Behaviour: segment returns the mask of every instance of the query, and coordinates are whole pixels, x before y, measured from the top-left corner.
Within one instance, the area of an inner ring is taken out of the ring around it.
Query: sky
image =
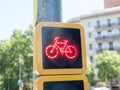
[[[0,3],[0,40],[2,40],[9,39],[12,34],[13,30],[18,29],[22,29],[20,30],[25,31],[29,26],[29,25],[33,23],[33,1],[35,0],[1,0]],[[104,9],[104,0],[62,0],[62,22],[65,22],[71,18],[77,17],[83,15],[85,15],[92,12],[93,11]]]

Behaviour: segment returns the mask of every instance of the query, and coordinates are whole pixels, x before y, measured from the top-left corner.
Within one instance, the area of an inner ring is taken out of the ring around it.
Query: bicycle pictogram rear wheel
[[[75,46],[71,45],[68,46],[69,50],[69,51],[65,53],[66,57],[69,59],[73,60],[77,58],[78,56],[78,50]]]
[[[54,59],[58,57],[58,51],[56,47],[53,46],[55,45],[50,45],[46,47],[45,52],[46,56],[50,59]]]

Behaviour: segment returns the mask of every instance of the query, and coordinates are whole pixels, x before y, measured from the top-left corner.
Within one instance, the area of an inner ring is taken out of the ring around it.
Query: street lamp
[[[21,86],[23,82],[22,81],[21,76],[21,72],[22,68],[21,70],[22,66],[21,68],[22,56],[20,54],[18,59],[19,65],[19,81],[18,79],[19,90],[22,90]]]
[[[22,56],[20,54],[19,59],[19,80],[21,80],[21,62]]]

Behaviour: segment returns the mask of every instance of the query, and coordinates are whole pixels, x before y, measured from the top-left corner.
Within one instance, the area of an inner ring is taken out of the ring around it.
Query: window
[[[91,25],[90,21],[89,23],[88,21],[88,27],[92,26]]]
[[[120,28],[119,30],[119,36],[120,34]]]
[[[112,37],[112,31],[110,30],[108,30],[108,37]]]
[[[92,33],[90,31],[88,34],[88,38],[91,38],[92,37]]]
[[[99,43],[98,46],[98,50],[101,51],[102,51],[102,43]]]
[[[118,17],[118,25],[120,25],[120,17]]]
[[[111,19],[107,19],[107,26],[111,26]]]
[[[89,44],[89,49],[92,50],[92,44]]]
[[[90,60],[92,64],[93,62],[93,56],[90,56]]]
[[[97,32],[98,39],[99,38],[101,38],[101,32]]]
[[[98,28],[102,27],[101,26],[99,19],[96,23],[97,24],[96,27]]]
[[[109,42],[109,50],[113,50],[113,42]]]

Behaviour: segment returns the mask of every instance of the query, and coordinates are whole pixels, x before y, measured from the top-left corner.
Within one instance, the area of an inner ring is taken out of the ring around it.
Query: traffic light
[[[37,46],[36,37],[36,31],[33,35],[33,72],[35,75],[37,71],[38,72],[38,66],[37,68],[38,64],[37,66],[38,60],[37,62],[38,58],[36,50],[37,52],[36,44]],[[39,74],[40,73],[38,73],[38,74]]]
[[[88,90],[88,83],[86,77],[83,75],[67,75],[69,76],[65,75],[61,76],[63,75],[59,76],[43,76],[39,78],[39,79],[35,81],[34,86],[34,90]]]
[[[85,48],[86,48],[85,44],[84,31],[82,26],[78,24],[63,23],[51,22],[41,22],[43,23],[39,23],[35,28],[34,37],[35,35],[34,43],[35,41],[34,55],[35,61],[33,62],[37,62],[34,64],[37,64],[37,71],[42,75],[58,75],[63,74],[61,75],[68,74],[80,74],[85,72],[86,68],[86,52]]]

